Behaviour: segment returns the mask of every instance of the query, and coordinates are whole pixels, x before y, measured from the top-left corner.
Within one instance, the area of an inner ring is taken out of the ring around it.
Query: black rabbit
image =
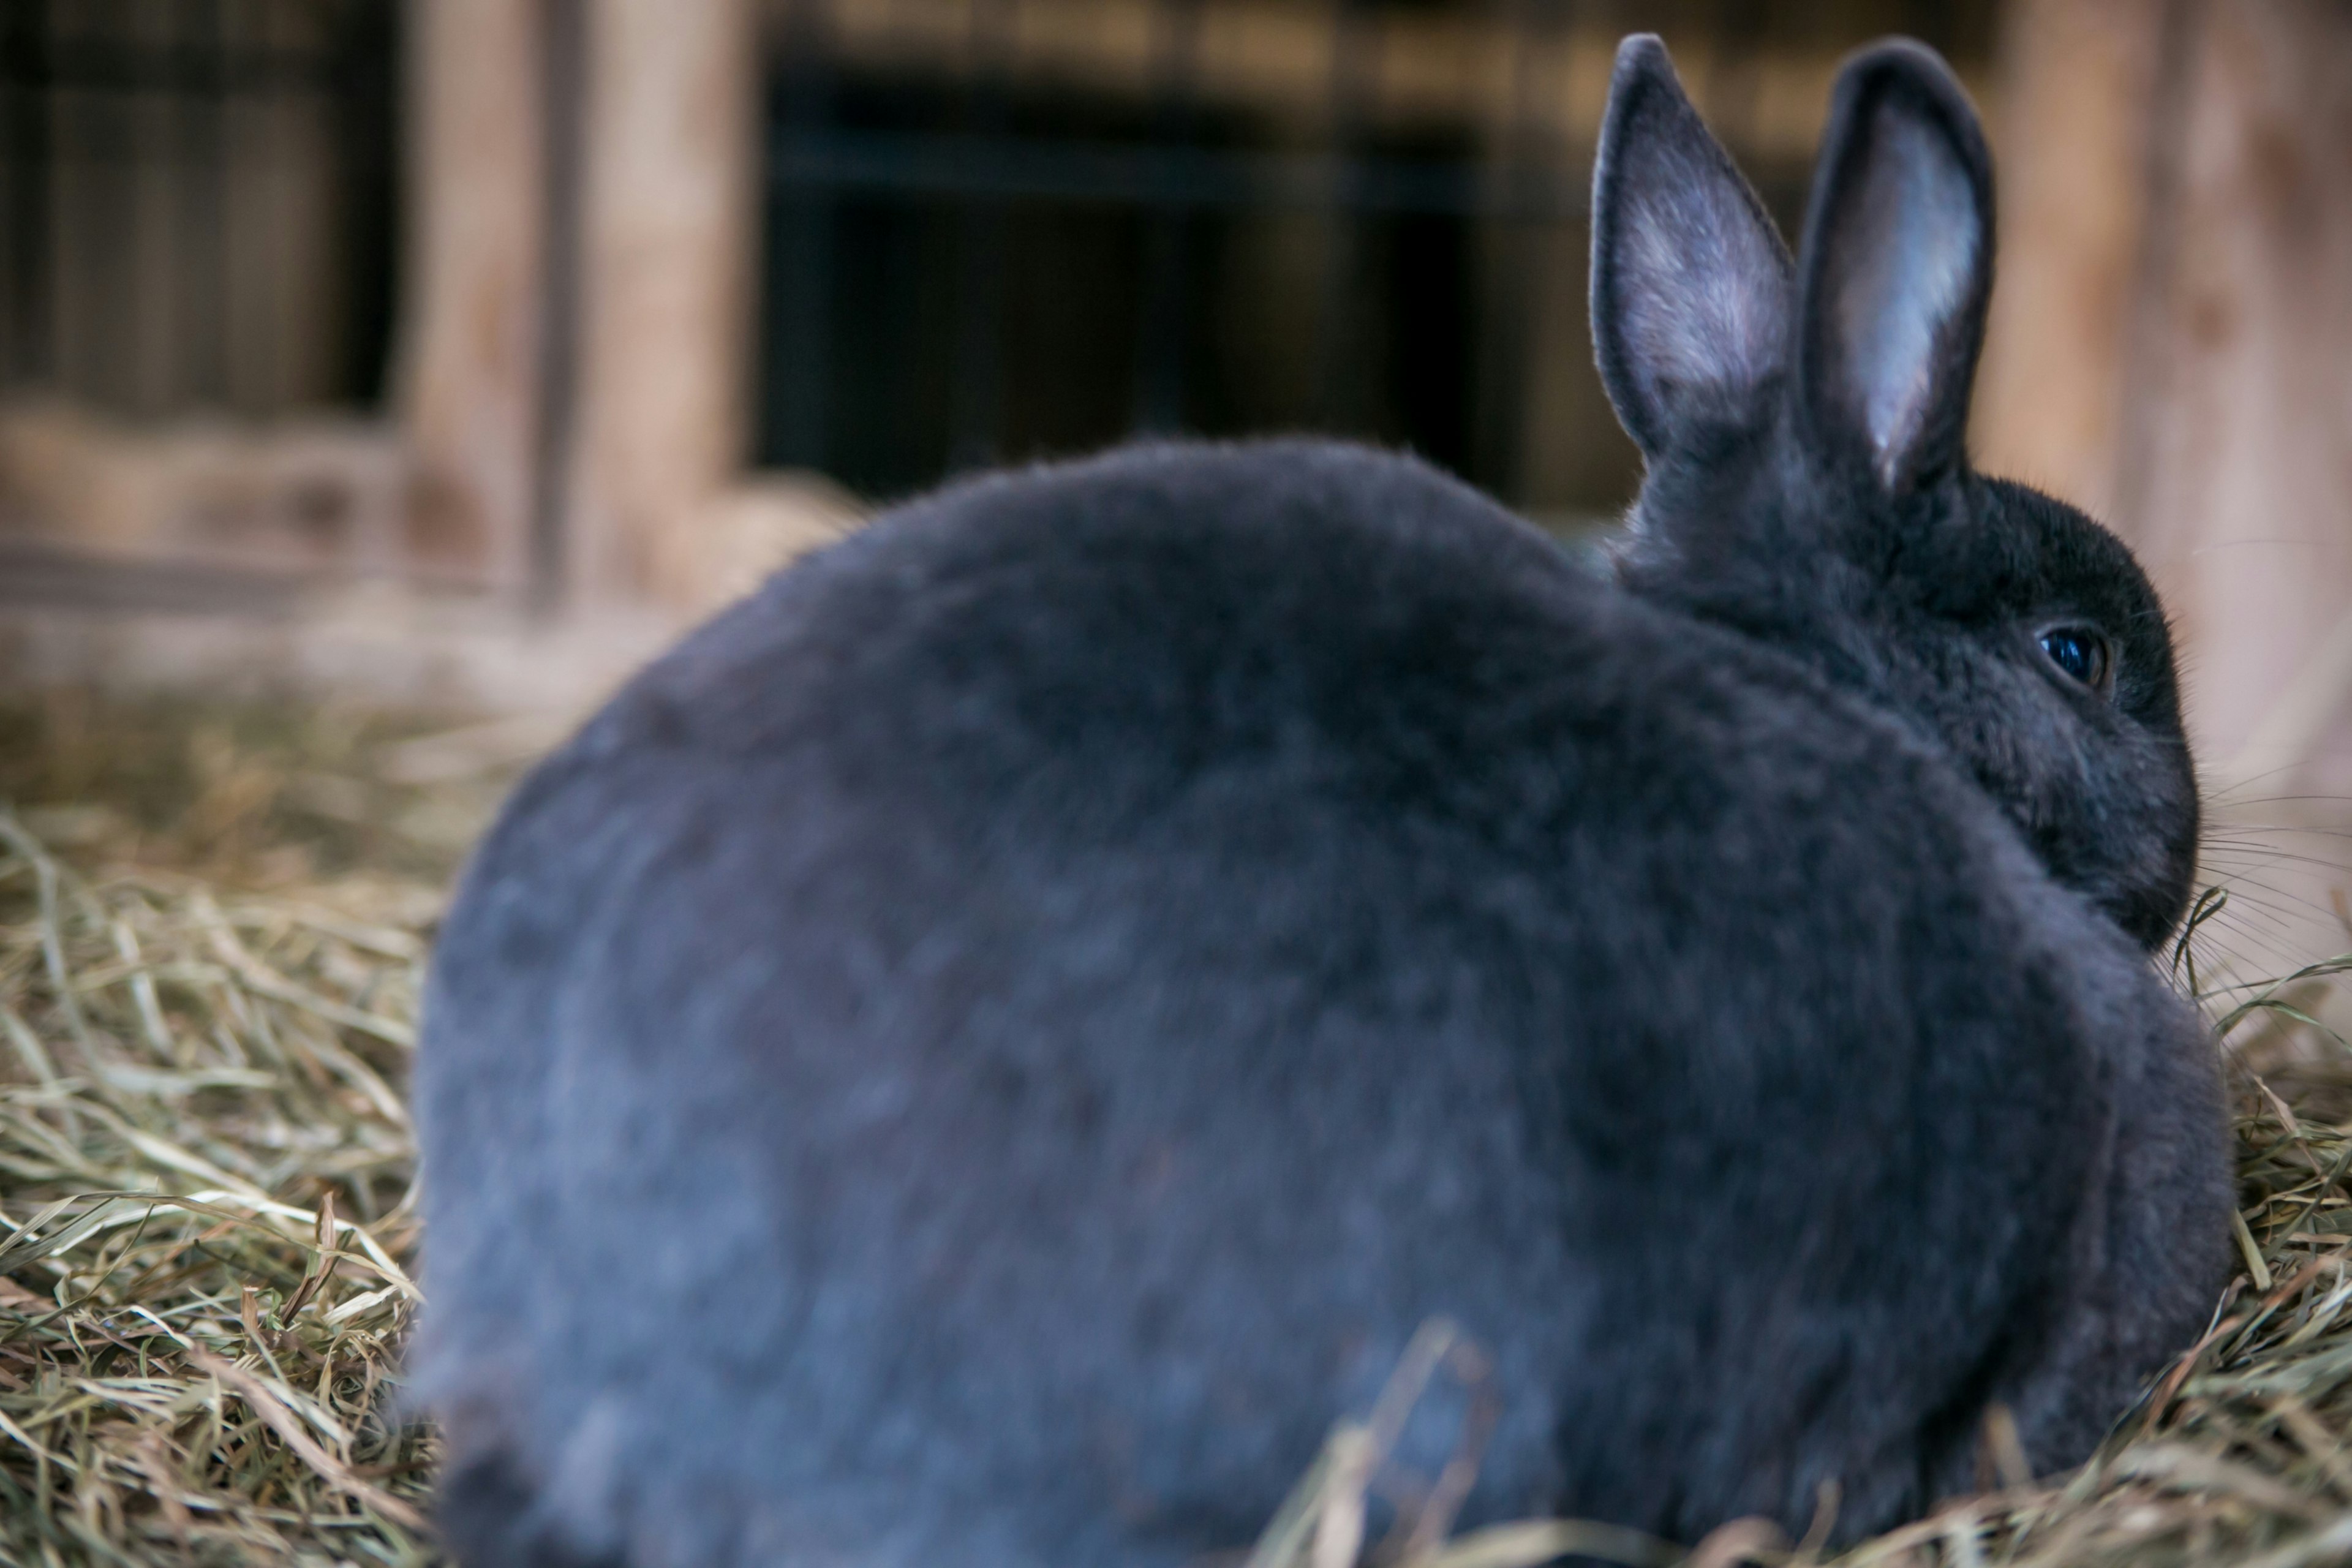
[[[1147,447],[948,489],[782,574],[655,664],[522,787],[472,865],[439,942],[418,1068],[432,1298],[415,1372],[448,1433],[441,1519],[469,1563],[1168,1565],[1249,1542],[1339,1417],[1367,1404],[1418,1323],[1447,1314],[1486,1347],[1501,1405],[1465,1522],[1543,1510],[1688,1539],[1751,1511],[1802,1528],[1834,1480],[1839,1539],[1882,1529],[1972,1483],[1987,1407],[2004,1405],[2039,1469],[2081,1460],[2152,1370],[2200,1330],[2224,1270],[2229,1201],[2215,1049],[2149,960],[2182,913],[2198,816],[2163,612],[2124,546],[2074,510],[1969,468],[1962,430],[1992,265],[1990,168],[1973,113],[1940,61],[1900,42],[1859,54],[1840,77],[1798,264],[1684,97],[1655,39],[1622,48],[1596,176],[1593,310],[1604,378],[1650,474],[1610,574],[1416,461],[1330,443]]]

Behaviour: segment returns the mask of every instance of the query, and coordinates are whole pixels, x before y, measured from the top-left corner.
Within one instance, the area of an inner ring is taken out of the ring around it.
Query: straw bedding
[[[425,1513],[434,1439],[398,1414],[398,1347],[417,1304],[410,1130],[403,1102],[421,966],[443,882],[516,764],[547,738],[543,729],[276,710],[183,711],[54,700],[0,710],[0,1563],[33,1564],[433,1563]],[[2168,1372],[2086,1469],[2051,1480],[2023,1476],[1998,1419],[1985,1433],[1982,1493],[1846,1555],[1852,1564],[2254,1563],[2268,1568],[2352,1561],[2352,1077],[2316,1014],[2338,966],[2326,963],[2275,984],[2224,990],[2208,1003],[2237,1064],[2242,1265],[2201,1344]],[[1395,1490],[1381,1449],[1421,1382],[1475,1358],[1433,1329],[1367,1423],[1343,1428],[1253,1554],[1255,1568],[1343,1563],[1360,1542],[1367,1491]],[[1541,1521],[1444,1541],[1424,1509],[1421,1531],[1374,1551],[1446,1568],[1518,1568],[1570,1551],[1662,1565],[1683,1553],[1621,1532]],[[1743,1523],[1698,1545],[1700,1563],[1809,1562],[1819,1552]]]

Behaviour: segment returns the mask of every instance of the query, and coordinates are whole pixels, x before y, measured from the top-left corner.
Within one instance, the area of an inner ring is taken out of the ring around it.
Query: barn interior
[[[1800,223],[1831,80],[1849,49],[1890,32],[1933,44],[1983,110],[2000,173],[2001,268],[1970,440],[1979,460],[2090,509],[2140,555],[2175,618],[2209,818],[2199,928],[2174,956],[2244,1063],[2242,1286],[2214,1333],[2095,1479],[2053,1489],[1989,1464],[1979,1500],[1853,1563],[2334,1562],[2350,1549],[2352,1108],[2335,956],[2352,937],[2352,14],[2330,0],[0,0],[0,1557],[29,1563],[434,1561],[421,1503],[433,1443],[389,1403],[414,1289],[404,1082],[417,973],[445,886],[509,783],[645,658],[769,573],[943,479],[1143,438],[1325,431],[1417,451],[1570,541],[1605,540],[1642,477],[1594,373],[1587,316],[1587,182],[1618,38],[1650,29],[1787,233]],[[1432,1563],[1528,1567],[1591,1545],[1538,1534]],[[1717,1542],[1707,1563],[1807,1562],[1805,1542]]]

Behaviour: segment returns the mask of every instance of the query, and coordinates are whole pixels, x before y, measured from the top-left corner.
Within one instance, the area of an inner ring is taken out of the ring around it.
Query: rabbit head
[[[1964,447],[1966,416],[1992,277],[1993,228],[1990,165],[1977,119],[1952,74],[1929,49],[1899,40],[1860,51],[1841,70],[1794,262],[1760,203],[1689,104],[1657,39],[1637,36],[1620,47],[1601,146],[1593,201],[1591,311],[1601,378],[1648,470],[1615,564],[1631,590],[1778,647],[1931,738],[2007,810],[2055,878],[2096,903],[2147,948],[2160,944],[2182,915],[2193,869],[2199,811],[2167,623],[2155,591],[2123,544],[2086,515],[2024,486],[1976,474]]]

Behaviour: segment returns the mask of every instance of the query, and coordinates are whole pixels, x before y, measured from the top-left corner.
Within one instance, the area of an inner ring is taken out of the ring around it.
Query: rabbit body
[[[2179,916],[2195,816],[2160,616],[2122,546],[2055,502],[1960,471],[1893,507],[1844,482],[1778,389],[1769,416],[1658,445],[1634,540],[1604,572],[1418,461],[1334,443],[1159,447],[968,483],[908,506],[779,577],[659,660],[524,784],[476,858],[438,942],[418,1068],[432,1301],[414,1370],[449,1433],[442,1519],[468,1563],[1171,1564],[1249,1543],[1341,1415],[1362,1412],[1423,1320],[1450,1316],[1487,1352],[1499,1408],[1463,1521],[1559,1511],[1687,1539],[1751,1511],[1801,1530],[1834,1482],[1840,1539],[1906,1518],[1972,1482],[1986,1407],[2005,1405],[2037,1467],[2079,1461],[2152,1368],[2200,1327],[2218,1282],[2228,1204],[2212,1046],[2146,954]],[[2116,624],[2117,696],[2099,710],[2017,649],[2046,604]],[[1443,1396],[1406,1434],[1405,1457],[1434,1469],[1458,1414]]]

